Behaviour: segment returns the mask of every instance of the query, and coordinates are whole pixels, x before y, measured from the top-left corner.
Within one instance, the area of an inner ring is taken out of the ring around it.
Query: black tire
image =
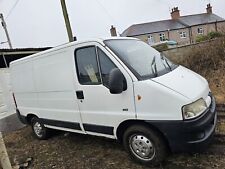
[[[33,132],[34,136],[39,139],[42,140],[47,140],[45,139],[49,138],[49,129],[48,129],[43,125],[38,117],[33,117],[31,120],[31,125]],[[38,126],[39,130],[38,132],[37,128]]]
[[[138,162],[145,165],[150,165],[154,166],[158,165],[165,160],[168,154],[168,148],[163,138],[158,133],[151,129],[151,128],[140,125],[133,125],[126,130],[123,136],[123,143],[125,148],[128,152],[129,153],[131,158],[137,162]]]

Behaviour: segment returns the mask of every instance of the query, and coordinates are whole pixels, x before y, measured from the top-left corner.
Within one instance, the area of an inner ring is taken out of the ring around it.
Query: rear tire
[[[168,149],[166,144],[163,138],[156,132],[150,128],[140,125],[136,125],[129,127],[125,132],[123,138],[123,143],[125,148],[128,152],[130,155],[130,157],[136,161],[145,165],[154,165],[152,166],[158,165],[165,160],[168,153]]]
[[[43,125],[38,117],[33,117],[31,120],[31,125],[33,132],[34,136],[39,139],[42,140],[46,140],[49,136],[49,129],[48,129]]]

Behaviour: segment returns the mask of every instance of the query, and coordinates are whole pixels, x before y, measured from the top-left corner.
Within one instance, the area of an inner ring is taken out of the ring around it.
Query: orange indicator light
[[[139,95],[137,97],[138,101],[141,100],[142,97]]]

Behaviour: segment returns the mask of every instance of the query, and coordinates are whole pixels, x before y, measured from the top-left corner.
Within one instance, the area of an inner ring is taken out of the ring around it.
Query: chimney
[[[180,9],[179,11],[178,7],[174,7],[172,10],[171,14],[171,18],[174,20],[176,20],[180,18]]]
[[[207,13],[208,14],[212,14],[212,7],[210,3],[208,4],[207,5],[207,9],[206,7]]]
[[[110,31],[112,37],[118,36],[117,35],[116,28],[112,25]]]

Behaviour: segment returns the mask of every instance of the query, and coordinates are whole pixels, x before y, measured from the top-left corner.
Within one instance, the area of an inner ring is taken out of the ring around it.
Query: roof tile
[[[180,17],[178,20],[171,20],[173,19],[159,21],[146,23],[138,24],[133,25],[128,28],[123,32],[121,36],[133,36],[152,33],[161,32],[169,30],[173,30],[185,28],[191,26],[209,23],[225,21],[224,19],[214,14],[210,14],[204,13],[203,14],[189,15]]]

